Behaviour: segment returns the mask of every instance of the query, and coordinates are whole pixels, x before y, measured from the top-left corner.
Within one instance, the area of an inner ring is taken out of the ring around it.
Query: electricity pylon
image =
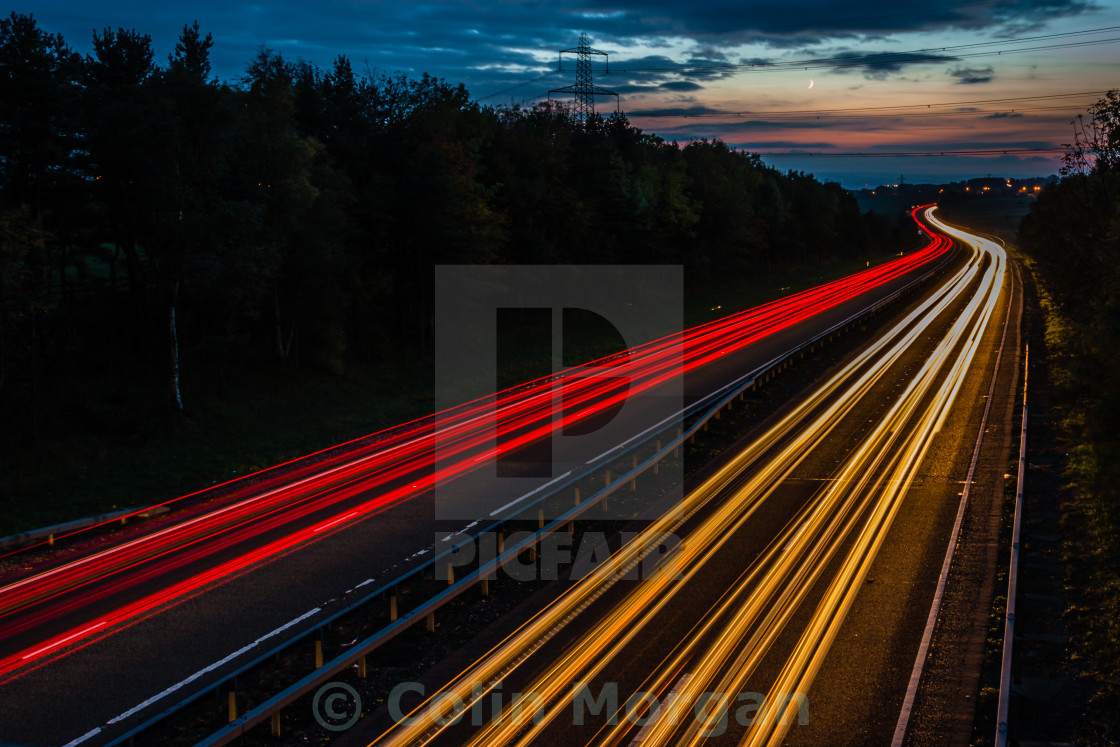
[[[575,98],[575,114],[578,120],[585,122],[595,111],[594,99],[595,95],[614,96],[616,100],[616,112],[618,108],[618,94],[593,84],[592,79],[592,55],[600,55],[607,59],[607,53],[590,47],[587,33],[582,33],[577,47],[559,51],[558,70],[562,70],[563,53],[574,54],[576,58],[576,84],[565,87],[549,90],[549,99],[553,93],[573,94]]]

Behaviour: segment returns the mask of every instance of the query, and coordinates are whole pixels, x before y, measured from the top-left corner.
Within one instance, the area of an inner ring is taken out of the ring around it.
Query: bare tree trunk
[[[3,278],[0,278],[0,392],[2,392],[4,384],[6,380],[7,360],[7,342],[6,338],[7,320],[5,309],[4,289]]]
[[[116,242],[118,247],[123,249],[125,256],[125,267],[128,274],[129,289],[134,299],[141,295],[141,265],[134,241],[130,240],[125,240]]]
[[[37,314],[32,314],[31,323],[31,341],[30,358],[31,380],[31,436],[33,441],[37,441],[39,434],[39,376],[38,353],[38,334],[37,330],[38,324]]]
[[[110,264],[110,287],[112,290],[116,290],[118,275],[118,266],[120,259],[121,250],[119,242],[114,241],[114,248]]]
[[[170,376],[169,383],[171,403],[174,410],[181,412],[183,408],[180,386],[180,379],[179,356],[177,336],[176,307],[180,283],[176,281],[173,286],[169,308],[168,322],[169,326],[170,360]]]
[[[280,298],[276,282],[274,281],[274,306],[276,339],[277,347],[280,360],[286,362],[291,354],[293,342],[295,336],[296,326],[294,322],[289,330],[287,342],[283,340]]]
[[[279,294],[275,280],[273,283],[274,297],[274,316],[277,351],[282,362],[287,357],[283,342],[282,323]]]

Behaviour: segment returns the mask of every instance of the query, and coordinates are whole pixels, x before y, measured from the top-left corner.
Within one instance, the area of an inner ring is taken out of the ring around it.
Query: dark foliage
[[[1070,148],[1062,181],[1045,187],[1020,226],[1020,243],[1036,264],[1036,274],[1051,300],[1048,338],[1065,412],[1065,432],[1070,446],[1069,473],[1071,492],[1066,514],[1070,536],[1077,538],[1070,550],[1070,584],[1084,597],[1071,612],[1071,621],[1079,634],[1079,664],[1099,689],[1089,708],[1095,718],[1085,720],[1090,741],[1112,742],[1120,729],[1120,688],[1115,673],[1120,666],[1120,431],[1116,428],[1120,420],[1120,166],[1116,156],[1120,135],[1120,93],[1113,91],[1090,109],[1090,120],[1075,119],[1077,141]]]
[[[430,345],[433,266],[444,263],[682,263],[689,283],[713,284],[786,266],[887,252],[898,236],[878,218],[861,215],[853,196],[801,173],[782,174],[719,142],[667,143],[634,127],[621,114],[580,123],[561,107],[484,108],[463,88],[432,77],[359,77],[343,56],[327,72],[262,48],[235,84],[210,78],[211,35],[186,25],[164,68],[154,59],[149,36],[123,29],[95,32],[92,56],[82,58],[24,14],[0,20],[0,268],[0,415],[8,441],[28,436],[39,392],[63,372],[142,393],[153,409],[182,407],[179,378],[191,382],[191,359],[220,358],[234,376],[249,359],[341,371],[349,364],[399,356],[424,357]]]

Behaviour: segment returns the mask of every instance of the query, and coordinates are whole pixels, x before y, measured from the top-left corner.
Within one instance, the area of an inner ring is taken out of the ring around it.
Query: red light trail
[[[231,482],[221,503],[186,511],[179,522],[33,574],[0,588],[0,639],[31,635],[37,628],[71,619],[76,625],[0,658],[0,683],[137,622],[165,607],[289,552],[307,542],[316,541],[478,467],[478,463],[525,446],[624,402],[628,398],[708,365],[755,342],[900,277],[944,254],[952,241],[931,231],[917,217],[922,205],[910,214],[931,240],[924,248],[859,273],[641,345],[630,350],[437,413],[423,418]],[[79,619],[94,603],[116,603],[114,609],[93,619]],[[153,592],[146,589],[171,573],[187,576]],[[562,386],[564,409],[555,414],[553,394]],[[613,366],[623,374],[609,377],[586,374]],[[186,501],[196,493],[159,504],[165,506]],[[438,437],[440,464],[434,464],[433,449]],[[227,558],[238,547],[251,548]]]

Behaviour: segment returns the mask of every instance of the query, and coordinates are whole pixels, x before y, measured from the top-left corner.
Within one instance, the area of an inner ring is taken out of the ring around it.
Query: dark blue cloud
[[[686,92],[700,90],[704,87],[694,82],[682,80],[680,81],[671,81],[661,84],[660,88],[678,92]]]
[[[954,61],[957,57],[933,52],[927,53],[863,52],[845,51],[829,57],[836,61],[830,70],[837,73],[862,72],[865,78],[871,80],[883,80],[902,71],[904,67],[912,65]]]
[[[1083,14],[1100,7],[1090,0],[999,0],[995,2],[939,3],[885,8],[883,3],[866,0],[840,3],[829,0],[802,0],[796,3],[717,1],[698,3],[682,3],[669,0],[603,0],[586,2],[587,11],[598,11],[598,15],[585,12],[597,33],[613,35],[667,34],[667,31],[708,41],[723,40],[762,42],[775,46],[790,47],[819,43],[825,40],[860,37],[867,39],[914,31],[991,30],[993,34],[1018,32],[1061,17]]]
[[[132,28],[151,34],[162,62],[183,25],[196,20],[215,37],[214,71],[224,79],[235,79],[260,45],[325,66],[339,53],[349,55],[359,71],[427,73],[465,84],[478,96],[545,74],[555,65],[554,51],[575,44],[580,30],[592,34],[595,45],[613,52],[619,63],[636,43],[655,48],[660,40],[690,39],[695,46],[686,73],[649,73],[621,83],[699,83],[731,74],[717,66],[730,62],[729,44],[758,41],[778,51],[842,40],[861,43],[911,31],[984,30],[991,35],[1005,34],[1057,18],[1082,14],[1096,8],[1092,0],[1001,0],[885,10],[880,1],[862,0],[840,4],[830,0],[804,0],[796,4],[729,0],[683,3],[673,0],[578,0],[561,4],[536,0],[511,0],[495,3],[441,0],[413,3],[383,0],[220,0],[200,0],[185,6],[129,0],[35,0],[33,11],[47,30],[62,32],[78,51],[88,51],[91,31],[107,26]],[[895,72],[908,62],[901,59],[894,65],[860,68],[873,78]],[[679,66],[682,61],[662,57],[663,67]],[[627,66],[655,61],[653,57],[625,61]],[[766,64],[769,60],[758,59],[738,63]],[[557,79],[567,82],[568,73],[557,73]]]
[[[966,68],[960,68],[949,71],[949,75],[955,79],[958,84],[964,84],[966,85],[987,83],[994,79],[994,68],[990,65],[985,67],[979,68],[970,67]]]
[[[727,143],[731,147],[744,150],[786,149],[790,152],[801,152],[810,150],[833,149],[838,147],[836,143],[824,141],[816,142],[804,142],[781,140],[753,140],[748,142],[736,143]]]
[[[670,81],[653,85],[629,83],[621,85],[614,84],[609,81],[600,79],[601,84],[609,85],[611,91],[626,95],[651,95],[671,93],[684,93],[702,90],[703,86],[695,82],[682,80]]]
[[[1027,149],[1046,149],[1055,147],[1055,143],[1041,140],[1009,140],[994,132],[990,140],[915,140],[911,142],[897,142],[887,145],[874,145],[859,150],[870,152],[880,151],[885,152],[895,152],[908,151],[934,153],[944,151],[967,150],[1004,150]]]
[[[720,110],[700,105],[693,105],[691,106],[667,107],[648,109],[638,109],[628,111],[628,116],[633,119],[643,117],[694,117],[715,114],[719,114]]]
[[[748,140],[751,132],[780,143],[782,129],[823,129],[831,123],[719,122],[699,117],[710,112],[700,102],[680,98],[740,72],[736,65],[768,66],[796,54],[798,59],[842,56],[828,69],[878,79],[894,76],[912,66],[934,62],[944,67],[960,62],[949,55],[899,55],[869,60],[867,50],[897,47],[900,35],[912,32],[979,32],[989,39],[1019,34],[1058,19],[1083,15],[1099,8],[1093,0],[949,0],[941,4],[885,6],[880,0],[798,0],[797,4],[738,0],[572,0],[561,3],[538,0],[422,0],[413,3],[393,0],[198,0],[189,4],[154,3],[137,0],[35,0],[16,12],[33,12],[45,30],[62,33],[75,49],[88,54],[92,32],[107,26],[130,28],[152,35],[158,62],[164,62],[183,26],[196,20],[214,36],[213,69],[222,80],[236,81],[261,45],[327,68],[338,53],[350,57],[357,73],[418,75],[424,72],[464,85],[488,105],[534,100],[575,81],[572,61],[557,71],[557,50],[576,45],[580,32],[590,33],[593,45],[611,53],[612,74],[595,82],[631,97],[632,103],[660,113],[697,116],[673,128],[647,127],[668,137],[711,136]],[[973,74],[953,76],[963,83],[982,83],[984,68],[962,68]],[[756,57],[742,60],[738,45],[750,42],[763,45]],[[896,128],[895,122],[868,122],[867,131]],[[648,53],[662,46],[674,50],[672,57]]]

